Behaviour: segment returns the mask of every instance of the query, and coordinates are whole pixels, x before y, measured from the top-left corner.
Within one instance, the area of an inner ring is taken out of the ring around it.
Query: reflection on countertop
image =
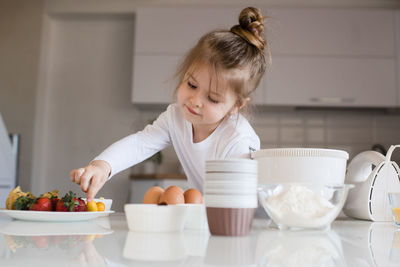
[[[292,266],[379,266],[384,267],[397,266],[400,261],[400,229],[392,224],[350,220],[336,220],[329,231],[282,231],[267,225],[265,220],[255,219],[250,235],[242,237],[211,236],[207,230],[188,230],[172,233],[145,233],[128,231],[124,214],[121,213],[84,222],[53,223],[12,220],[0,214],[0,266],[178,266]]]

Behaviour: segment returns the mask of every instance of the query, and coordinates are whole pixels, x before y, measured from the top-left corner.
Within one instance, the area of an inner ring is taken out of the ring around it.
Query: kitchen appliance
[[[348,166],[345,181],[346,184],[354,184],[355,186],[349,193],[346,203],[343,210],[346,215],[354,218],[375,221],[392,221],[392,215],[389,204],[388,197],[388,192],[400,192],[400,169],[396,162],[391,160],[391,156],[395,148],[400,147],[400,145],[394,145],[389,148],[386,156],[376,151],[365,151],[355,156]]]
[[[294,183],[343,184],[345,177],[347,160],[349,156],[347,152],[342,150],[314,148],[279,148],[275,149],[262,149],[252,153],[252,158],[258,161],[258,184],[277,183]]]
[[[14,134],[15,135],[9,135],[2,118],[0,113],[0,208],[5,208],[6,199],[10,191],[16,186],[17,180],[17,172],[18,150],[19,136]]]

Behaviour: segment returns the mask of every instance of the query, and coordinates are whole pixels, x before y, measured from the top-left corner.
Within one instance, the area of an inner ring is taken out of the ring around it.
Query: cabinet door
[[[202,35],[210,31],[217,29],[228,29],[238,22],[238,16],[241,9],[237,8],[226,8],[216,7],[212,8],[200,7],[180,7],[178,8],[138,8],[136,12],[135,47],[135,53],[150,53],[177,54],[182,55],[188,51],[192,47],[193,47]]]
[[[286,8],[284,9],[275,9],[267,10],[272,18],[267,21],[268,36],[271,42],[273,55],[287,55],[344,56],[386,56],[394,57],[394,11],[381,9],[337,9],[315,8]]]
[[[197,8],[191,8],[182,7],[178,8],[138,8],[136,15],[136,22],[134,63],[132,87],[132,102],[138,104],[166,104],[171,102],[173,91],[177,85],[172,79],[177,66],[178,61],[183,59],[184,55],[194,46],[201,36],[210,31],[217,29],[230,29],[233,25],[238,23],[238,18],[241,8],[220,8],[222,7],[210,8],[203,7]],[[259,86],[251,97],[252,104],[262,104],[264,97],[264,87],[262,79]]]
[[[327,106],[377,107],[392,107],[396,105],[396,93],[394,59],[364,58],[304,57],[293,58],[277,57],[274,61],[266,83],[266,88],[265,103],[271,105]]]
[[[135,55],[133,75],[133,79],[132,102],[136,104],[169,104],[174,100],[173,93],[177,85],[177,81],[174,76],[178,64],[183,58],[183,56],[165,55],[139,55]],[[251,97],[251,104],[264,104],[265,92],[264,78],[262,79],[258,87]]]

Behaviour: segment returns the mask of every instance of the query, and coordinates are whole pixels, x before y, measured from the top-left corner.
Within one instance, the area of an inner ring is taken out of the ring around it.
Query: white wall
[[[31,185],[30,181],[31,177],[33,138],[33,131],[35,116],[35,104],[37,80],[43,10],[44,6],[44,1],[40,0],[35,1],[25,0],[2,0],[0,3],[0,110],[7,128],[10,132],[20,134],[21,140],[19,163],[19,183],[24,189],[29,189]]]
[[[0,90],[0,111],[9,130],[22,134],[21,145],[20,183],[24,190],[32,190],[35,194],[58,187],[62,193],[70,189],[78,192],[80,188],[68,181],[69,169],[86,164],[105,147],[119,138],[142,128],[147,120],[157,115],[162,110],[141,111],[130,102],[134,11],[138,5],[180,5],[182,1],[103,1],[59,1],[2,0],[0,4]],[[352,154],[367,149],[375,142],[387,144],[399,142],[400,130],[399,117],[370,111],[360,113],[352,111],[317,111],[266,110],[254,112],[254,125],[262,140],[263,147],[284,146],[310,146],[344,148]],[[269,3],[273,6],[376,7],[399,7],[399,1],[330,0],[320,1],[305,0],[301,1],[228,1],[218,1],[219,5],[235,5]],[[116,210],[121,210],[128,194],[129,170],[118,175],[99,193],[103,196],[115,198]],[[165,171],[176,167],[174,151],[170,148],[166,153]],[[185,2],[190,5],[209,4],[215,1],[192,1]]]
[[[46,35],[42,47],[41,77],[37,93],[45,97],[38,98],[35,144],[34,172],[32,188],[34,192],[42,192],[57,187],[62,193],[70,190],[80,192],[79,187],[69,181],[69,171],[87,164],[110,143],[136,130],[136,121],[140,116],[140,112],[130,103],[131,85],[133,33],[133,15],[95,15],[57,15],[46,18]],[[128,176],[123,172],[116,177],[100,192],[98,196],[113,198],[118,208],[127,200],[129,183]]]

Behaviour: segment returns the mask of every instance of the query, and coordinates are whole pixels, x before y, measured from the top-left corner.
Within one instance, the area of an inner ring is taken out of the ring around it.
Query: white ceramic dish
[[[207,195],[217,194],[220,195],[253,195],[257,193],[257,186],[250,188],[213,188],[205,187],[204,189],[204,193]]]
[[[53,212],[37,211],[15,210],[0,209],[0,213],[3,213],[15,219],[30,221],[55,222],[63,222],[84,221],[94,219],[99,217],[108,215],[109,214],[114,213],[114,211],[92,212]]]
[[[207,208],[208,207],[214,207],[235,208],[256,208],[258,205],[257,193],[252,195],[204,195],[204,202]]]
[[[232,181],[237,182],[246,181],[254,181],[254,179],[257,183],[258,176],[257,173],[240,173],[234,172],[236,173],[222,172],[220,173],[216,172],[212,172],[210,173],[206,173],[205,176],[205,180],[214,181]]]
[[[223,160],[214,160],[206,161],[206,167],[205,165],[206,173],[215,172],[230,172],[249,173],[253,173],[253,174],[258,172],[257,161],[249,159],[227,159]]]
[[[231,181],[233,182],[223,181],[225,182],[217,181],[210,181],[206,180],[204,183],[204,187],[219,189],[236,189],[241,188],[252,189],[256,189],[258,184],[256,180],[255,180],[251,182],[237,182]]]
[[[187,213],[184,228],[187,229],[200,230],[204,230],[208,229],[208,224],[205,205],[203,204],[185,204],[188,210]]]
[[[184,204],[172,205],[139,204],[125,204],[124,209],[127,220],[128,226],[130,231],[147,232],[171,232],[182,231],[184,227],[185,223],[186,216],[188,209]]]

